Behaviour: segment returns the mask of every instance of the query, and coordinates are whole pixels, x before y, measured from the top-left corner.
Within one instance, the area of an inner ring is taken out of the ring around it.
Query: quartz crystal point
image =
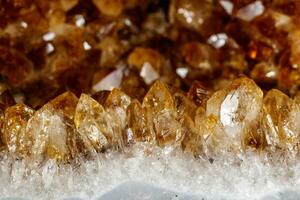
[[[127,120],[128,125],[131,130],[133,134],[133,136],[132,140],[136,142],[146,141],[150,141],[151,137],[150,138],[148,134],[147,136],[146,125],[146,113],[141,104],[138,100],[134,99],[128,107],[127,110]]]
[[[175,98],[175,102],[177,114],[177,119],[181,126],[182,130],[182,134],[184,137],[181,145],[184,151],[192,154],[196,156],[200,155],[203,151],[203,145],[202,140],[203,142],[202,136],[196,127],[194,120],[195,119],[197,107],[193,101],[188,98],[183,94],[179,93],[175,93],[174,98]]]
[[[107,117],[111,126],[111,128],[106,131],[112,135],[112,145],[119,148],[123,149],[127,144],[129,141],[131,137],[131,133],[127,131],[127,118],[126,111],[131,102],[131,98],[121,91],[122,90],[117,89],[113,89],[107,98],[105,103],[105,107],[107,112]]]
[[[78,132],[80,139],[84,143],[84,148],[91,152],[95,151],[100,151],[104,150],[112,139],[112,135],[104,135],[110,131],[103,131],[109,129],[109,123],[106,117],[106,113],[102,105],[100,104],[88,95],[82,94],[79,99],[79,101],[76,108],[74,120],[76,128]]]
[[[290,99],[289,97],[280,91],[275,89],[271,89],[266,95],[264,99],[262,125],[265,132],[267,142],[271,147],[284,148],[288,148],[292,152],[294,152],[296,146],[299,141],[299,137],[300,129],[299,125],[298,120],[300,116],[300,107],[299,103],[295,100]]]
[[[210,125],[202,125],[202,127],[210,126],[217,127],[223,130],[215,131],[211,137],[219,138],[219,142],[222,143],[223,149],[226,149],[226,147],[235,151],[241,150],[241,139],[243,138],[244,132],[252,123],[256,123],[259,119],[260,114],[262,106],[263,98],[263,93],[259,87],[255,84],[253,80],[246,78],[240,78],[233,81],[231,85],[226,88],[215,93],[207,102],[206,119]],[[218,125],[214,124],[218,122]]]
[[[5,87],[0,89],[3,90],[0,96],[0,133],[2,141],[0,141],[0,146],[2,147],[6,140],[5,136],[4,135],[4,120],[5,110],[16,103],[13,97],[9,91],[7,90],[5,86],[3,86]]]
[[[222,149],[223,148],[218,146],[222,146],[222,140],[223,140],[225,144],[223,146],[227,147],[226,146],[226,139],[224,135],[224,131],[223,127],[216,116],[212,115],[206,116],[205,109],[201,107],[199,107],[196,112],[195,121],[195,125],[198,131],[198,135],[199,133],[203,139],[203,152],[207,155],[209,156],[217,150]]]
[[[175,100],[169,91],[166,85],[160,81],[156,81],[152,86],[144,98],[142,106],[146,111],[146,119],[147,129],[148,133],[152,141],[156,140],[157,144],[161,147],[169,146],[182,139],[182,133],[180,123],[176,119],[177,115],[175,107]]]
[[[29,144],[28,146],[29,142],[30,141],[26,140],[26,136],[25,129],[28,121],[32,116],[34,114],[34,110],[27,106],[23,104],[17,104],[15,105],[10,107],[6,109],[5,113],[4,126],[3,136],[5,145],[6,145],[8,150],[11,155],[19,157],[23,157],[28,156]]]
[[[50,159],[61,160],[59,161],[69,160],[73,156],[76,150],[75,141],[75,132],[74,134],[75,127],[71,122],[70,118],[73,118],[75,109],[77,104],[78,100],[74,94],[70,92],[67,92],[63,94],[52,100],[37,111],[34,114],[29,120],[25,131],[26,137],[30,142],[30,156],[32,159],[41,160],[46,158]]]

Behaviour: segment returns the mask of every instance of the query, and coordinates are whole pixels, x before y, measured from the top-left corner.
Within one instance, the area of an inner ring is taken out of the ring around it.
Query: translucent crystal
[[[73,142],[74,136],[74,127],[69,119],[73,118],[76,105],[73,100],[76,100],[75,95],[69,92],[63,94],[52,100],[37,111],[34,114],[29,120],[25,129],[26,139],[29,142],[30,146],[29,150],[30,158],[37,160],[46,159],[65,160],[69,160],[72,156],[75,147]]]
[[[175,98],[175,102],[177,114],[177,119],[180,124],[183,138],[181,145],[183,150],[196,156],[200,155],[203,151],[203,141],[202,136],[199,131],[196,127],[194,120],[195,119],[197,107],[193,101],[188,98],[183,94],[179,93],[175,93],[174,98]]]
[[[202,152],[203,154],[203,138],[199,131],[196,127],[194,122],[193,122],[191,118],[187,117],[184,117],[183,121],[182,119],[182,126],[183,124],[182,131],[184,135],[184,138],[181,145],[184,151],[194,155],[195,156],[199,156]]]
[[[23,104],[17,104],[15,105],[10,107],[6,109],[5,114],[4,125],[4,129],[3,133],[4,137],[4,142],[7,147],[9,152],[14,156],[18,156],[23,157],[28,155],[28,147],[29,149],[28,142],[30,141],[26,141],[25,129],[28,121],[32,116],[34,114],[34,110],[27,106]]]
[[[0,96],[0,134],[1,138],[0,143],[1,148],[4,144],[6,140],[5,136],[4,135],[4,122],[5,110],[10,106],[14,105],[16,103],[14,98],[11,94],[7,89],[6,86],[3,86],[3,88],[0,88],[3,90]]]
[[[112,142],[113,145],[118,147],[122,149],[126,146],[130,137],[128,134],[126,127],[127,127],[127,118],[126,111],[131,102],[131,98],[124,93],[118,89],[113,89],[107,98],[105,103],[105,107],[108,114],[107,117],[112,129],[107,131],[112,135],[113,135]]]
[[[54,109],[58,110],[64,114],[62,115],[64,115],[69,118],[72,119],[74,118],[75,109],[78,102],[78,99],[74,93],[70,92],[66,92],[58,96],[54,99],[50,101],[51,106],[52,105]]]
[[[197,130],[203,139],[203,151],[207,156],[211,156],[219,152],[226,151],[228,150],[228,146],[227,139],[225,136],[224,132],[224,128],[221,124],[219,120],[215,115],[211,115],[207,116],[206,115],[204,108],[200,107],[196,110],[195,123]]]
[[[262,123],[266,136],[267,143],[272,147],[284,148],[290,148],[291,151],[298,142],[299,132],[299,127],[296,121],[299,116],[299,104],[291,99],[286,95],[278,90],[274,89],[268,92],[264,98]]]
[[[187,96],[191,99],[199,106],[205,107],[206,105],[207,100],[208,100],[212,93],[212,91],[211,91],[198,81],[194,81],[191,86],[187,94]]]
[[[106,113],[102,105],[101,105],[96,101],[86,94],[82,94],[77,105],[74,118],[74,122],[80,138],[83,142],[86,149],[91,152],[95,151],[101,151],[105,149],[109,144],[108,140],[111,141],[112,135],[106,135],[105,137],[103,130],[107,129],[108,123],[109,122],[105,119]]]
[[[213,94],[211,98],[207,102],[207,106],[206,115],[217,119],[224,129],[225,138],[231,139],[235,140],[232,142],[237,144],[238,148],[240,148],[241,142],[241,137],[243,136],[245,128],[247,127],[259,119],[260,112],[262,107],[263,93],[259,87],[255,84],[253,80],[246,78],[240,78],[235,80],[234,80],[230,86],[224,89]],[[222,131],[218,131],[221,132],[216,134],[222,133]]]
[[[157,144],[162,147],[172,144],[182,139],[182,134],[180,124],[176,119],[175,99],[171,94],[166,86],[160,81],[156,81],[152,86],[144,98],[142,106],[146,109],[146,116],[147,130],[151,136],[152,140],[156,139]]]

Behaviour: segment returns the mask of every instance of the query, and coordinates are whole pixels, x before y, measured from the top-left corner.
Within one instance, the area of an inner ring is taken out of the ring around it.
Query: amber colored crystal
[[[139,75],[139,74],[133,72],[123,77],[122,82],[120,87],[122,91],[123,91],[132,98],[135,98],[141,101],[145,95],[147,91],[148,88],[142,79]]]
[[[224,128],[224,136],[221,137],[230,138],[235,138],[232,143],[236,143],[237,148],[241,149],[241,139],[243,136],[245,129],[257,120],[259,120],[259,117],[262,105],[263,97],[263,93],[259,87],[255,84],[253,80],[246,78],[240,78],[233,81],[231,85],[226,88],[215,93],[212,96],[207,102],[207,106],[206,115],[216,117],[219,122]],[[222,131],[218,131],[220,132],[216,134],[222,134]],[[231,143],[229,142],[228,146],[231,146]]]
[[[15,104],[16,104],[15,100],[11,93],[7,90],[6,90],[2,92],[0,96],[0,107],[4,112],[5,110],[5,109]]]
[[[102,105],[101,105],[96,101],[86,94],[82,94],[79,99],[79,101],[77,105],[75,114],[74,118],[74,122],[80,138],[84,144],[85,148],[90,152],[97,151],[101,151],[109,145],[108,141],[112,140],[112,135],[104,135],[108,133],[104,131],[108,127],[105,127],[109,125],[107,119],[105,119],[106,113]]]
[[[245,127],[243,136],[242,137],[241,139],[242,145],[243,150],[251,148],[254,149],[258,149],[262,150],[266,148],[267,144],[266,138],[262,128],[261,128],[259,123],[257,122],[255,123],[253,123],[249,126]]]
[[[191,66],[197,69],[200,69],[206,72],[211,72],[216,66],[217,65],[216,58],[213,54],[213,51],[211,47],[205,44],[203,44],[195,42],[189,42],[191,43],[186,43],[182,48],[182,55],[185,61],[186,62]]]
[[[187,94],[187,96],[191,99],[199,106],[201,106],[205,107],[207,101],[211,95],[212,91],[211,91],[198,81],[194,81],[189,90]]]
[[[110,122],[111,128],[112,129],[108,130],[112,136],[112,145],[116,146],[121,149],[125,147],[129,141],[130,137],[126,129],[127,123],[127,118],[126,111],[131,102],[131,98],[124,93],[118,89],[113,89],[107,98],[105,103],[105,107],[108,114],[108,117]]]
[[[136,142],[145,141],[150,141],[151,137],[150,138],[148,134],[147,136],[146,119],[146,114],[141,104],[138,100],[133,100],[127,109],[127,122],[129,127],[132,131],[133,132],[133,136],[132,140]]]
[[[96,92],[96,93],[92,95],[92,98],[96,100],[96,101],[102,105],[104,105],[108,96],[110,93],[110,91],[106,90],[101,90],[103,91]]]
[[[290,144],[294,144],[298,141],[299,129],[296,124],[293,123],[290,119],[297,116],[299,111],[298,106],[294,103],[292,99],[291,99],[283,93],[275,89],[271,89],[266,95],[264,99],[263,110],[263,117],[262,121],[263,127],[265,131],[267,142],[270,145],[274,147],[283,148]]]
[[[248,48],[249,48],[248,52],[248,56],[252,59],[262,61],[269,60],[273,53],[273,49],[269,46],[268,45],[261,42],[259,42],[251,41]]]
[[[140,70],[142,67],[146,62],[148,63],[158,72],[160,71],[163,64],[163,59],[159,52],[156,51],[150,48],[146,48],[138,47],[134,49],[128,57],[127,63],[128,61],[129,66],[135,67],[136,69]]]
[[[183,150],[196,156],[197,156],[203,153],[203,138],[196,127],[194,119],[195,119],[197,112],[197,107],[195,103],[188,98],[183,94],[179,93],[175,93],[174,98],[175,98],[175,102],[177,114],[177,119],[181,126],[183,139],[181,145]]]
[[[74,145],[70,143],[74,133],[74,129],[68,119],[73,119],[74,114],[76,106],[77,102],[75,104],[74,102],[79,100],[71,93],[67,92],[63,94],[52,100],[37,111],[33,115],[29,120],[27,124],[26,131],[26,142],[29,142],[29,152],[31,159],[39,159],[48,158],[58,160],[68,160],[71,158]]]
[[[251,72],[251,78],[253,78],[257,83],[261,83],[262,86],[265,86],[262,84],[275,84],[278,77],[278,70],[274,63],[265,62],[261,62],[257,64],[256,64]]]
[[[12,158],[38,162],[50,159],[66,162],[79,158],[94,158],[96,154],[117,149],[125,151],[132,146],[146,142],[148,147],[155,145],[168,150],[180,149],[195,156],[212,157],[229,152],[241,157],[242,153],[265,151],[272,153],[278,151],[294,156],[299,155],[300,111],[299,91],[300,85],[300,24],[299,15],[300,1],[268,0],[171,0],[167,1],[149,0],[55,0],[51,1],[39,0],[0,0],[0,155],[8,153]]]
[[[152,139],[156,139],[157,144],[162,147],[172,144],[181,139],[182,134],[179,122],[176,119],[175,100],[164,83],[160,81],[156,81],[145,96],[142,105],[146,110],[146,121],[149,134]]]
[[[6,108],[5,114],[3,130],[3,141],[7,147],[8,151],[14,156],[22,156],[20,157],[28,156],[28,149],[29,151],[28,141],[26,141],[26,128],[28,120],[33,116],[34,112],[34,110],[27,106],[23,104],[17,104],[13,106],[12,106],[7,109]]]
[[[65,92],[49,102],[53,108],[62,112],[63,114],[64,115],[69,118],[72,119],[74,118],[75,109],[78,102],[78,98],[71,92]]]
[[[2,147],[3,144],[5,144],[5,139],[6,141],[4,134],[4,126],[5,110],[11,106],[12,106],[16,103],[14,98],[11,94],[7,89],[5,85],[2,86],[4,87],[1,87],[2,92],[0,96],[0,131],[1,139],[0,146]]]
[[[198,129],[196,127],[192,119],[187,117],[185,117],[182,121],[183,128],[182,129],[182,130],[184,134],[184,138],[181,145],[183,150],[188,153],[193,154],[191,155],[197,156],[201,155],[203,152],[203,137],[200,133]]]
[[[203,138],[203,151],[206,155],[210,156],[214,154],[216,152],[224,151],[228,150],[228,144],[226,138],[224,140],[224,130],[218,119],[215,115],[211,115],[207,116],[205,114],[205,110],[201,107],[199,108],[198,108],[196,113],[195,122],[196,128],[197,128],[200,135],[199,137]]]

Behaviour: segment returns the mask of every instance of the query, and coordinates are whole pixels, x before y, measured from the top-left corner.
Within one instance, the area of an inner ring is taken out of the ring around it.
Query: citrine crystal
[[[25,129],[26,139],[29,143],[29,154],[32,159],[41,159],[48,158],[58,160],[67,160],[71,158],[71,153],[73,145],[68,142],[71,142],[70,138],[75,137],[71,134],[74,134],[74,129],[69,122],[69,117],[75,115],[70,111],[75,111],[76,104],[74,104],[74,94],[67,92],[63,94],[52,100],[36,112],[33,115],[29,120]]]
[[[104,150],[109,144],[112,140],[112,135],[104,135],[108,133],[104,131],[109,128],[109,122],[105,119],[106,113],[103,106],[86,94],[82,94],[77,105],[75,114],[74,118],[74,122],[80,138],[84,144],[85,148],[91,152],[95,150],[100,151]]]
[[[127,109],[127,118],[128,122],[127,122],[129,127],[133,133],[133,141],[138,141],[136,142],[143,141],[148,141],[152,138],[148,135],[147,137],[146,124],[146,113],[141,104],[138,100],[133,100]]]
[[[257,120],[258,120],[262,106],[263,98],[263,93],[259,87],[255,84],[253,80],[246,78],[240,78],[234,81],[233,81],[231,85],[226,88],[215,93],[207,102],[207,106],[206,115],[215,117],[224,129],[224,137],[233,140],[232,144],[233,143],[237,143],[238,148],[240,148],[241,142],[245,129]],[[220,131],[215,134],[222,134],[222,131]]]
[[[27,106],[23,104],[16,104],[16,105],[9,107],[5,112],[5,116],[3,128],[3,141],[6,145],[8,150],[12,155],[17,156],[28,156],[29,145],[29,141],[26,138],[26,134],[25,129],[29,119],[33,116],[34,112],[34,110]]]
[[[120,148],[124,148],[127,144],[130,137],[127,132],[127,118],[126,111],[131,102],[131,98],[121,91],[117,89],[113,89],[107,98],[105,104],[107,113],[107,117],[110,121],[111,129],[107,131],[112,135],[112,144]]]
[[[42,161],[50,159],[66,163],[78,158],[92,158],[99,153],[117,150],[125,152],[134,145],[151,149],[154,144],[167,151],[178,149],[197,157],[210,158],[222,153],[232,153],[240,157],[248,153],[265,151],[271,154],[278,151],[295,156],[299,155],[300,111],[299,91],[300,81],[299,2],[293,1],[219,0],[171,0],[167,1],[147,0],[98,0],[86,1],[80,0],[30,1],[24,0],[0,1],[0,157],[6,153],[13,159],[25,159],[31,161]]]
[[[179,122],[176,119],[175,100],[169,91],[166,85],[160,81],[156,81],[145,96],[143,102],[143,106],[146,110],[146,120],[148,130],[151,137],[156,140],[159,146],[163,147],[167,145],[171,144],[181,139],[182,134]]]
[[[266,95],[264,99],[263,110],[264,110],[263,115],[262,122],[266,137],[267,143],[275,148],[290,148],[290,151],[294,149],[298,142],[299,132],[299,126],[295,120],[298,119],[299,113],[299,105],[283,93],[278,90],[274,89],[269,91]]]

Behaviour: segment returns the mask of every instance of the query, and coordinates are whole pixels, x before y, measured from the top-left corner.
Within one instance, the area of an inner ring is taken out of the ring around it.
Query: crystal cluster
[[[91,157],[97,153],[113,150],[123,150],[137,143],[145,143],[168,149],[181,149],[196,156],[203,155],[211,157],[224,152],[232,152],[238,155],[249,150],[274,152],[280,150],[287,151],[294,155],[298,155],[300,125],[297,121],[300,116],[299,88],[300,84],[300,34],[299,17],[300,5],[298,1],[266,0],[67,0],[45,1],[41,0],[0,0],[0,113],[1,149],[17,159],[27,158],[35,160],[53,159],[59,161],[71,161],[79,155]]]
[[[47,103],[39,109],[35,110],[21,103],[10,106],[5,109],[1,122],[2,126],[1,133],[4,151],[8,151],[14,158],[23,158],[38,161],[49,159],[65,162],[69,162],[79,156],[92,157],[98,153],[114,150],[123,150],[138,143],[146,143],[150,145],[156,145],[161,148],[180,149],[189,154],[196,156],[213,156],[228,152],[239,155],[247,151],[259,152],[263,150],[273,152],[282,150],[287,151],[292,155],[298,155],[298,148],[300,127],[297,121],[300,116],[300,103],[297,97],[292,99],[276,89],[271,90],[264,95],[262,91],[253,80],[246,77],[242,77],[235,80],[226,87],[211,94],[207,97],[200,96],[199,98],[207,98],[206,103],[198,106],[191,96],[186,95],[182,90],[169,86],[158,80],[153,83],[141,102],[135,98],[131,98],[119,89],[114,89],[99,101],[87,94],[82,93],[79,99],[71,92],[65,92]],[[202,88],[191,88],[195,91]]]

